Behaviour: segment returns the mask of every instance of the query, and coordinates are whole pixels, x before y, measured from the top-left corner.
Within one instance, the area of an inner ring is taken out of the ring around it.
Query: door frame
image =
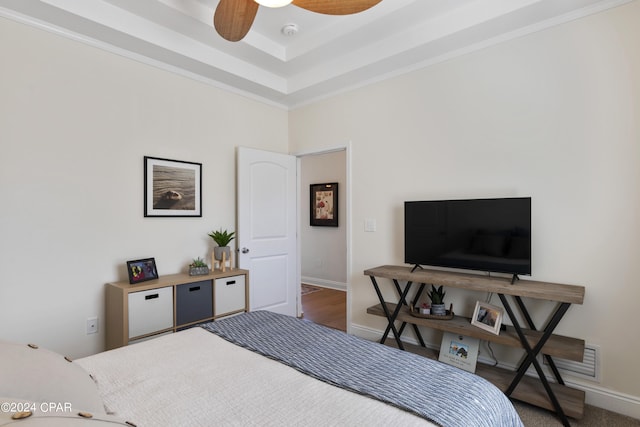
[[[352,255],[351,251],[352,245],[352,224],[351,169],[352,145],[350,140],[346,142],[335,146],[314,149],[291,153],[296,158],[297,180],[297,234],[296,238],[297,242],[296,278],[298,285],[297,312],[299,318],[302,314],[302,306],[300,294],[301,272],[301,214],[302,210],[301,165],[301,158],[306,156],[327,154],[340,151],[345,151],[345,170],[346,181],[344,185],[346,200],[344,211],[345,218],[346,250],[346,317],[347,333],[351,333],[351,283]]]

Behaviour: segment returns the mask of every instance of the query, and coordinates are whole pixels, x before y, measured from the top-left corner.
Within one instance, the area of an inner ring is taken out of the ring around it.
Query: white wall
[[[300,228],[301,238],[301,276],[304,283],[314,284],[346,290],[347,275],[346,230],[346,150],[316,155],[309,155],[301,157],[301,208],[301,224]],[[310,226],[310,207],[309,196],[311,184],[326,183],[338,182],[338,227]]]
[[[0,338],[37,343],[77,358],[103,349],[103,334],[85,336],[85,319],[96,314],[104,321],[103,284],[125,278],[124,263],[129,259],[155,255],[161,275],[181,270],[195,256],[207,256],[211,246],[206,233],[214,228],[235,226],[234,148],[240,144],[283,152],[304,152],[351,140],[352,214],[352,260],[350,281],[352,324],[363,330],[382,330],[384,321],[366,314],[366,308],[377,300],[363,269],[386,263],[402,263],[402,202],[406,199],[532,195],[533,199],[534,279],[586,285],[585,305],[572,307],[559,328],[560,333],[583,338],[602,347],[602,383],[592,388],[629,401],[639,419],[640,376],[635,355],[640,351],[635,325],[640,253],[640,129],[640,1],[508,42],[287,113],[12,21],[0,19],[0,195]],[[204,199],[202,219],[142,218],[142,159],[144,155],[203,162]],[[468,307],[476,298],[453,293],[456,307]],[[364,233],[363,218],[376,218],[378,232]]]
[[[126,280],[125,260],[155,256],[160,275],[184,271],[191,258],[201,256],[208,260],[212,245],[207,233],[220,227],[235,229],[235,148],[242,145],[287,152],[287,112],[223,91],[80,43],[0,18],[0,50],[3,54],[0,69],[0,316],[0,339],[33,342],[76,358],[104,349],[104,285],[113,280]],[[145,155],[203,163],[203,218],[143,218],[143,159]],[[85,318],[97,315],[101,321],[98,335],[85,335]]]
[[[640,418],[640,374],[636,355],[640,353],[640,341],[634,327],[640,291],[637,281],[640,271],[640,32],[640,1],[474,52],[422,70],[365,87],[295,110],[290,115],[290,134],[293,151],[313,150],[344,139],[352,142],[353,245],[350,283],[353,330],[383,330],[386,321],[366,314],[366,308],[378,302],[369,280],[362,273],[366,268],[403,262],[403,200],[476,197],[532,196],[533,211],[533,279],[586,286],[584,306],[572,306],[556,331],[601,346],[602,383],[584,386],[628,401],[634,416]],[[456,311],[471,313],[474,301],[486,295],[468,295],[450,290]],[[364,218],[377,218],[377,233],[363,232]],[[543,324],[547,310],[535,304],[534,317]],[[393,299],[392,287],[387,285],[386,296]]]

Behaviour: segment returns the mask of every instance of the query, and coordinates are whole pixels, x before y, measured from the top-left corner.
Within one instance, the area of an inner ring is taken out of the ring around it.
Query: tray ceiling
[[[286,108],[302,105],[332,94],[416,69],[505,40],[594,13],[631,1],[625,0],[385,0],[365,12],[346,16],[330,16],[313,13],[291,5],[276,10],[260,6],[254,25],[243,41],[233,43],[222,39],[213,29],[212,18],[218,0],[0,0],[0,15],[33,25],[257,99]],[[288,36],[280,30],[288,24],[296,24],[298,32]]]

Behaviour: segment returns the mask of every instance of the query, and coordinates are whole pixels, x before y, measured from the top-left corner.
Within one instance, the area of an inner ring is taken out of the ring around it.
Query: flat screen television
[[[417,266],[432,266],[505,273],[515,275],[531,275],[531,197],[519,198],[502,198],[458,200],[408,201],[404,205],[405,227],[405,263]]]

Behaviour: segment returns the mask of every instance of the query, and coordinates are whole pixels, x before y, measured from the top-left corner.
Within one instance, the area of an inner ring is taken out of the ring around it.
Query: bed
[[[264,311],[256,311],[209,323],[173,334],[68,362],[54,353],[20,344],[0,343],[3,362],[0,368],[0,402],[12,402],[0,411],[0,424],[14,422],[18,425],[76,426],[124,425],[151,426],[327,426],[379,425],[426,426],[523,426],[516,411],[503,393],[482,378],[448,365],[353,336],[303,320]],[[39,395],[23,388],[30,385],[21,384],[27,376],[41,377],[32,387],[42,386]],[[21,420],[10,420],[15,413],[4,409],[24,409],[32,414]],[[61,402],[71,407],[51,410],[40,402]],[[38,359],[43,355],[56,362],[45,363]],[[56,383],[63,386],[60,394],[52,387]],[[71,372],[56,373],[61,367]]]

